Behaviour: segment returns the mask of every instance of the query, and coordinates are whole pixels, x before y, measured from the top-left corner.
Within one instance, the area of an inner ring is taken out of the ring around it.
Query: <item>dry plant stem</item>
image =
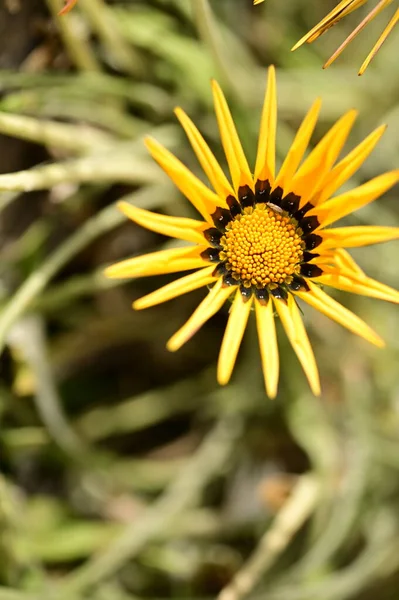
[[[26,192],[43,189],[48,189],[60,183],[106,182],[141,183],[147,183],[158,180],[160,176],[159,171],[148,159],[139,159],[136,155],[132,155],[133,143],[115,145],[113,151],[106,152],[102,155],[90,156],[74,160],[51,164],[12,174],[0,175],[0,191],[22,191]]]
[[[149,507],[139,520],[129,525],[119,537],[107,548],[65,579],[57,594],[58,599],[67,600],[71,595],[80,593],[87,588],[96,584],[112,575],[117,571],[128,561],[137,556],[147,543],[159,536],[165,529],[170,528],[183,511],[193,506],[197,503],[203,489],[208,482],[223,471],[234,450],[240,436],[243,424],[238,416],[228,416],[220,420],[209,434],[197,452],[184,466],[162,496]]]
[[[32,315],[17,323],[11,331],[10,335],[14,347],[17,347],[19,351],[32,370],[36,380],[35,403],[39,414],[49,433],[53,439],[64,452],[76,460],[80,460],[87,452],[82,442],[69,424],[63,411],[61,402],[53,376],[47,354],[45,333],[42,318]]]
[[[0,133],[30,141],[48,146],[52,146],[75,153],[83,153],[112,144],[113,138],[102,132],[88,126],[80,126],[55,122],[47,120],[40,120],[25,116],[0,112]]]
[[[236,575],[228,586],[224,588],[218,596],[218,600],[238,600],[249,594],[259,582],[263,574],[270,568],[281,553],[289,544],[295,534],[314,511],[319,495],[319,485],[313,476],[305,475],[300,478],[291,495],[278,514],[270,528],[264,534],[253,554]]]
[[[126,219],[114,206],[108,206],[88,221],[63,243],[44,262],[41,266],[31,273],[2,311],[0,318],[0,354],[4,345],[7,334],[14,323],[21,317],[58,271],[85,247],[101,235],[113,229]],[[153,190],[152,186],[126,197],[127,200],[135,199],[136,205],[147,208],[156,200],[153,196]]]
[[[134,50],[125,40],[120,30],[118,21],[114,17],[114,12],[101,0],[80,0],[79,6],[86,15],[93,29],[98,35],[119,67],[123,70],[132,75],[136,75],[142,70],[140,64],[140,57],[136,55]]]
[[[237,85],[236,78],[230,76],[234,71],[229,64],[223,51],[219,33],[217,30],[216,23],[208,0],[192,0],[192,8],[195,16],[198,29],[201,38],[208,48],[217,67],[223,79],[235,93],[239,98],[242,93],[241,87]]]
[[[59,17],[58,13],[63,6],[61,0],[47,0],[47,4],[57,24],[64,43],[70,57],[78,69],[85,71],[101,71],[100,65],[90,45],[80,36],[76,34],[76,29],[72,26],[77,15],[69,15],[66,17]]]

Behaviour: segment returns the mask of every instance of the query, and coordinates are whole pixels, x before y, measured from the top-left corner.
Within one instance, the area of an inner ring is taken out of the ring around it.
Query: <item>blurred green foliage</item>
[[[326,73],[319,66],[351,30],[359,17],[352,15],[315,44],[291,54],[289,49],[335,2],[269,0],[255,9],[249,0],[134,0],[126,1],[81,0],[68,17],[56,18],[61,2],[50,0],[27,20],[32,42],[19,67],[1,70],[0,133],[6,135],[2,148],[14,138],[24,140],[19,154],[29,149],[31,160],[0,176],[0,344],[3,350],[0,366],[0,600],[66,599],[129,600],[140,598],[214,598],[237,573],[250,574],[249,588],[229,587],[222,600],[248,596],[278,600],[397,599],[399,582],[399,325],[397,307],[346,294],[336,295],[384,336],[388,348],[378,351],[313,311],[304,313],[322,376],[323,398],[313,398],[286,338],[281,336],[281,384],[277,400],[272,403],[265,398],[255,330],[249,326],[231,385],[219,389],[215,380],[215,363],[228,309],[214,318],[176,355],[167,353],[163,345],[204,295],[202,290],[139,314],[131,311],[131,301],[168,280],[164,277],[125,282],[107,281],[102,275],[103,266],[125,257],[161,248],[171,243],[128,222],[114,209],[114,201],[123,197],[139,206],[175,215],[191,215],[191,208],[147,155],[141,139],[148,133],[172,149],[198,174],[200,170],[174,117],[173,108],[180,104],[201,128],[219,159],[223,161],[212,107],[209,79],[216,76],[226,90],[249,160],[254,157],[267,65],[274,63],[278,70],[279,119],[278,156],[281,160],[307,108],[316,96],[323,97],[323,109],[314,142],[349,107],[361,112],[349,143],[351,148],[383,121],[389,130],[352,185],[398,166],[399,82],[397,76],[397,36],[392,35],[363,79],[355,72],[371,43],[367,33]],[[354,252],[368,274],[397,287],[398,246],[393,243]],[[398,189],[348,219],[347,223],[399,225]],[[377,36],[381,23],[374,23],[369,36]]]

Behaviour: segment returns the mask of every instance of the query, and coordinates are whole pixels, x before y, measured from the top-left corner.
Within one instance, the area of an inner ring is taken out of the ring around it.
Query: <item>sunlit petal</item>
[[[137,300],[133,304],[133,308],[137,310],[148,308],[167,301],[179,296],[210,284],[216,280],[212,275],[214,268],[214,266],[202,268],[195,272],[174,281],[143,297]]]
[[[321,391],[318,370],[314,356],[299,310],[293,297],[289,296],[287,305],[283,302],[279,300],[274,300],[277,311],[287,335],[307,377],[311,388],[315,395],[320,395]]]
[[[157,233],[179,239],[199,244],[204,244],[205,240],[202,232],[203,228],[203,223],[192,219],[163,215],[151,212],[134,206],[127,202],[119,202],[118,207],[125,215],[137,224]]]
[[[218,280],[206,297],[199,305],[187,322],[171,337],[167,344],[167,348],[171,351],[176,351],[190,339],[202,326],[208,320],[220,309],[228,298],[233,292],[235,288],[229,287],[222,287],[222,281]]]
[[[273,303],[269,299],[268,305],[264,306],[255,301],[256,318],[258,335],[264,376],[267,393],[270,398],[275,398],[277,391],[279,375],[279,358],[276,333],[275,322],[273,311]]]
[[[310,305],[330,318],[334,320],[354,333],[365,339],[371,343],[379,347],[384,347],[384,341],[361,319],[329,296],[315,284],[308,282],[312,293],[306,293],[300,292],[296,294]]]
[[[255,180],[269,180],[273,185],[275,174],[275,158],[276,138],[277,116],[277,98],[275,68],[271,66],[268,72],[268,80],[261,120],[256,162],[254,177]]]
[[[234,187],[236,192],[240,186],[249,185],[253,189],[253,179],[232,118],[230,111],[223,93],[218,83],[213,80],[212,85],[216,115],[217,117],[222,143],[229,167]]]
[[[236,293],[231,309],[219,356],[217,375],[218,382],[222,385],[227,384],[230,379],[236,360],[238,352],[244,333],[248,320],[251,308],[252,300],[244,301],[239,289]]]

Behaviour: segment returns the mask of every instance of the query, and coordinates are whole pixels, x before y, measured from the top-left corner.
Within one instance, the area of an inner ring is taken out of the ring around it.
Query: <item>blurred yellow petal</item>
[[[378,52],[385,41],[393,29],[399,21],[399,8],[398,8],[390,21],[379,38],[377,42],[370,53],[365,60],[361,66],[359,71],[359,75],[363,74],[375,56]]]
[[[311,211],[311,214],[316,214],[321,222],[323,227],[333,223],[373,201],[399,182],[399,169],[379,176],[356,188],[334,198],[324,203],[319,207]]]
[[[62,16],[66,14],[71,11],[74,6],[76,5],[78,0],[66,0],[65,5],[58,13],[58,16]]]
[[[145,143],[152,156],[163,169],[178,188],[188,199],[203,217],[206,220],[211,223],[210,215],[221,202],[217,195],[208,188],[196,177],[191,173],[187,167],[165,148],[155,140],[146,137]]]
[[[202,233],[203,227],[203,223],[192,219],[163,215],[155,213],[136,207],[129,203],[122,201],[117,204],[118,208],[129,218],[137,224],[157,233],[179,239],[203,245],[206,241]]]
[[[201,165],[211,184],[220,198],[224,201],[230,194],[234,194],[233,190],[216,159],[198,130],[191,120],[181,108],[176,108],[175,113],[184,129],[195,153]]]
[[[237,193],[239,186],[247,185],[253,190],[253,179],[235,127],[230,111],[223,93],[218,83],[213,80],[212,85],[215,109],[222,143],[229,167],[234,188]]]
[[[275,182],[275,187],[280,186],[291,191],[291,182],[305,154],[318,119],[319,114],[321,107],[321,100],[317,99],[312,106],[302,123],[282,165]]]
[[[276,140],[277,116],[277,102],[276,79],[275,70],[274,66],[270,66],[268,72],[268,78],[266,91],[261,120],[256,162],[255,169],[254,179],[264,181],[268,179],[273,186],[275,175],[275,162]]]
[[[124,260],[107,268],[104,273],[108,278],[124,278],[141,277],[176,272],[182,270],[189,270],[209,265],[200,257],[201,248],[195,247],[185,247],[181,248],[164,250]]]
[[[245,302],[239,289],[237,291],[231,309],[218,360],[217,377],[219,384],[225,385],[229,382],[236,360],[239,348],[244,334],[251,308],[252,302],[252,298]]]
[[[312,391],[316,396],[321,394],[318,370],[314,356],[299,310],[293,297],[289,294],[287,304],[280,300],[275,299],[274,303],[285,331],[296,354],[308,379]]]
[[[305,43],[311,43],[315,41],[331,27],[352,12],[364,5],[369,0],[341,0],[333,10],[304,36],[300,40],[291,50],[295,50]],[[372,21],[377,17],[377,15],[390,5],[395,0],[380,0],[349,35],[332,55],[324,64],[323,68],[330,66],[341,54],[359,33]],[[359,70],[359,75],[362,75],[385,41],[395,26],[399,21],[399,10],[398,8],[379,38]]]
[[[330,318],[371,343],[381,348],[385,345],[383,340],[360,318],[333,299],[312,282],[308,282],[311,292],[298,292],[295,294],[310,305]]]
[[[202,326],[208,320],[220,309],[228,298],[236,288],[232,287],[222,287],[222,280],[219,279],[203,301],[199,305],[187,322],[171,337],[167,344],[168,351],[176,351],[194,335]]]
[[[257,328],[261,355],[263,372],[267,394],[272,399],[276,397],[279,377],[279,358],[276,334],[275,321],[273,310],[273,304],[270,299],[266,306],[262,305],[255,301],[255,305]]]
[[[323,19],[304,36],[296,43],[292,49],[293,52],[295,50],[305,43],[313,41],[332,26],[349,14],[367,2],[369,0],[341,0],[337,6]]]
[[[323,68],[328,68],[342,53],[353,40],[378,14],[392,2],[392,0],[380,0],[380,1],[361,22],[350,34],[333,54],[326,62],[323,66]]]
[[[133,308],[139,310],[147,308],[167,301],[176,297],[192,291],[199,288],[210,284],[215,281],[215,277],[211,276],[214,270],[214,266],[206,267],[172,282],[145,296],[137,300],[133,304]]]

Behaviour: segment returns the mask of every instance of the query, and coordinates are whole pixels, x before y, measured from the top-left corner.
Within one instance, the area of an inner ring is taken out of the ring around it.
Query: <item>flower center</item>
[[[269,205],[261,203],[247,208],[226,226],[225,233],[219,242],[222,249],[219,254],[220,260],[227,261],[227,268],[231,271],[233,278],[242,283],[245,287],[256,286],[261,288],[291,282],[294,275],[300,273],[300,264],[303,259],[304,244],[301,235],[297,231],[298,223],[285,212],[273,208]]]

